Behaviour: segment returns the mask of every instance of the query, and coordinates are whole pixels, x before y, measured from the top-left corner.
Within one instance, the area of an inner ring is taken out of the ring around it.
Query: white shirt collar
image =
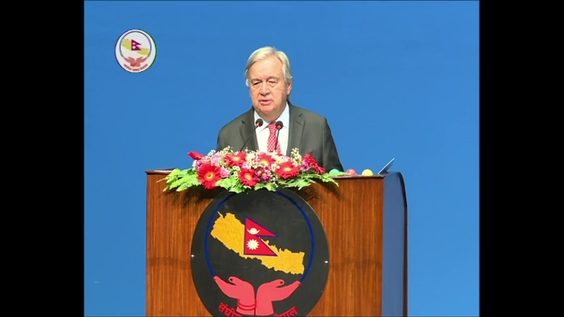
[[[280,121],[283,123],[283,127],[286,128],[288,127],[289,121],[289,106],[287,102],[284,110],[280,116],[276,121]],[[263,129],[267,128],[270,123],[270,122],[265,120],[258,114],[256,110],[254,110],[254,120],[256,123],[256,120],[260,118],[264,120],[265,122]]]

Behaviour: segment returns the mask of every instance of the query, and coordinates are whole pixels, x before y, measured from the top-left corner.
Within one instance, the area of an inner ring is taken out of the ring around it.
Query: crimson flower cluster
[[[197,152],[188,152],[189,156],[194,159],[193,167],[197,173],[197,180],[207,189],[213,189],[217,187],[226,187],[218,185],[224,180],[228,181],[231,186],[241,185],[246,188],[254,188],[260,184],[267,184],[272,183],[276,184],[281,181],[287,181],[305,174],[326,174],[325,169],[319,165],[311,155],[307,154],[302,157],[297,149],[293,149],[291,155],[287,156],[273,152],[269,153],[256,151],[232,151],[229,147],[221,151],[211,151],[207,156]]]

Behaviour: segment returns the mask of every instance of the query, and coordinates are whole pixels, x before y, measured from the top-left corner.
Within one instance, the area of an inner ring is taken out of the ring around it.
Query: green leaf
[[[187,169],[183,171],[183,175],[196,175],[198,174],[196,170],[194,169],[196,168],[189,168],[191,169]]]
[[[183,179],[190,187],[194,186],[198,186],[202,184],[200,182],[197,178],[197,176],[188,176]]]
[[[190,187],[191,187],[188,183],[184,183],[180,185],[176,190],[178,192],[183,191],[189,188]]]
[[[161,179],[158,180],[157,183],[164,181],[168,181],[168,177],[168,176]]]
[[[326,173],[321,175],[324,177],[330,177],[343,176],[347,176],[349,175],[345,172],[335,172],[333,173]]]
[[[270,191],[274,191],[273,192],[277,191],[277,187],[276,184],[272,183],[267,183],[265,186],[266,189]]]
[[[220,180],[217,185],[218,186],[223,188],[228,189],[235,185],[232,178],[227,178]]]
[[[170,172],[167,176],[170,177],[174,177],[182,173],[182,171],[178,168],[176,168]]]
[[[228,189],[227,189],[228,191],[236,193],[240,193],[244,192],[245,189],[241,183],[237,182],[236,182]]]
[[[186,169],[182,170],[178,169],[173,170],[166,178],[167,182],[164,191],[170,190],[176,188],[176,191],[182,191],[188,188],[201,185],[197,178],[197,171],[193,168],[189,168],[191,169]]]
[[[264,188],[268,185],[267,184],[260,182],[262,183],[257,183],[257,184],[254,188],[255,190],[259,190]]]
[[[280,184],[284,187],[296,187],[300,189],[304,187],[306,187],[312,184],[314,182],[306,178],[294,178],[290,180],[286,180],[283,184]]]
[[[185,183],[186,183],[186,179],[181,179],[183,178],[179,179],[178,179],[171,183],[170,182],[170,187],[173,188],[179,187],[180,186]]]
[[[238,193],[236,194],[241,193],[244,191],[242,187],[238,186],[234,186],[229,189],[230,192]]]

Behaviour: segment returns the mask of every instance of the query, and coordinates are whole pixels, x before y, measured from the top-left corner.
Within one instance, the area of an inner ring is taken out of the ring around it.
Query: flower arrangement
[[[310,185],[317,181],[334,183],[338,186],[333,176],[347,175],[343,172],[333,173],[327,173],[323,167],[319,166],[313,156],[308,154],[302,157],[297,149],[293,149],[290,156],[273,153],[268,153],[256,151],[233,151],[229,146],[220,151],[211,151],[207,156],[196,152],[188,152],[189,156],[194,159],[193,167],[186,169],[175,169],[162,180],[166,180],[165,191],[170,190],[182,191],[192,187],[201,186],[209,190],[217,188],[223,188],[230,192],[239,193],[249,190],[266,189],[270,191],[276,191],[279,187],[288,188],[293,187],[301,189]]]

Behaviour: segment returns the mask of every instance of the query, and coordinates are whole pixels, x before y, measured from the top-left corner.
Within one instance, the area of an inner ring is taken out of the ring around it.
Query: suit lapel
[[[300,143],[304,129],[305,122],[302,115],[302,112],[295,107],[289,104],[290,125],[289,130],[289,140],[286,155],[290,156],[292,149],[300,147]]]
[[[258,150],[258,143],[255,131],[254,118],[254,113],[253,109],[250,109],[242,121],[242,124],[240,128],[240,132],[242,141],[243,143],[252,133],[252,136],[245,146],[245,147],[252,151]],[[240,149],[232,149],[237,151]]]

